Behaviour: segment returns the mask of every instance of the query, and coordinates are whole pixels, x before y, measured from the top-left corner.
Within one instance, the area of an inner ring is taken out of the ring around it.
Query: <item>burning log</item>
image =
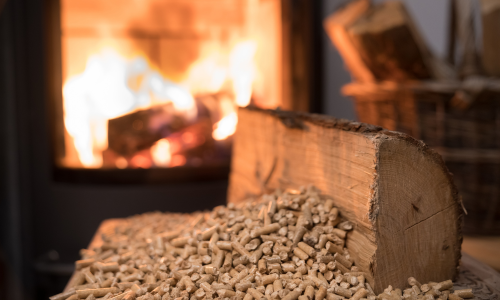
[[[456,188],[440,156],[423,144],[404,134],[386,131],[379,127],[358,123],[352,123],[323,116],[251,109],[240,109],[237,130],[234,141],[228,201],[236,204],[253,195],[258,195],[271,189],[302,185],[312,182],[324,193],[332,196],[332,202],[346,219],[354,224],[354,229],[347,234],[346,244],[356,265],[366,273],[365,278],[377,293],[390,283],[397,286],[404,286],[404,280],[412,275],[425,281],[445,280],[456,276],[460,257],[462,208]],[[335,239],[346,231],[339,230],[330,237],[331,241],[326,248],[336,252]],[[346,269],[339,257],[336,264],[339,269]],[[327,243],[326,237],[320,237],[321,244]],[[297,251],[301,256],[307,255]]]
[[[208,112],[202,104],[198,103],[198,115],[195,120],[189,122],[184,118],[174,113],[170,104],[159,106],[125,115],[108,121],[108,149],[102,153],[104,166],[111,167],[117,166],[120,161],[120,167],[148,168],[154,165],[158,167],[164,167],[182,165],[191,159],[203,160],[206,156],[215,151],[215,145],[212,137],[213,125]],[[181,155],[184,162],[170,162],[170,157]]]
[[[113,167],[119,159],[126,161],[126,165],[135,168],[139,167],[144,168],[150,168],[153,164],[157,167],[161,167],[178,166],[178,164],[169,160],[161,162],[156,160],[166,156],[174,158],[177,155],[182,155],[187,160],[197,157],[201,159],[208,154],[214,151],[215,146],[212,137],[212,122],[207,116],[196,120],[194,124],[189,125],[165,138],[159,139],[160,142],[165,140],[168,145],[168,149],[157,148],[158,141],[156,141],[149,147],[143,150],[135,152],[131,155],[122,157],[111,149],[106,150],[103,154],[104,166]],[[157,153],[162,151],[168,151],[168,153]],[[156,154],[159,158],[155,158]]]
[[[108,148],[116,153],[126,157],[130,156],[139,151],[150,147],[161,138],[166,137],[185,128],[189,125],[187,121],[175,113],[172,104],[157,106],[147,109],[134,112],[108,121]]]

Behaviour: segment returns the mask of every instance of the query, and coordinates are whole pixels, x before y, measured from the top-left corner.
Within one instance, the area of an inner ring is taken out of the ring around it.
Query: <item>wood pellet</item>
[[[355,225],[342,219],[332,200],[324,198],[314,186],[294,190],[276,191],[249,202],[219,206],[208,212],[198,212],[190,214],[150,213],[131,217],[116,227],[113,233],[102,234],[103,244],[98,248],[81,250],[81,259],[75,262],[76,271],[72,285],[66,292],[50,297],[51,300],[97,299],[130,300],[203,300],[220,299],[243,300],[277,299],[288,300],[339,300],[343,299],[364,300],[459,300],[473,297],[472,290],[454,290],[451,280],[421,284],[413,276],[408,279],[408,288],[403,291],[389,287],[376,296],[344,245],[346,237]]]

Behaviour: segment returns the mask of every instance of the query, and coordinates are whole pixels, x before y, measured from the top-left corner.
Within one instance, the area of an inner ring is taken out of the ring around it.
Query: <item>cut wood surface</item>
[[[482,28],[483,34],[482,42],[483,46],[483,52],[482,61],[484,69],[488,75],[500,77],[500,0],[481,0],[480,5],[481,3]]]
[[[347,33],[346,28],[356,21],[359,17],[367,11],[370,6],[370,1],[366,0],[358,0],[350,2],[326,19],[324,23],[325,30],[345,61],[346,66],[353,76],[360,82],[374,82],[375,78],[362,59],[359,53],[354,46]]]
[[[256,109],[240,109],[237,130],[235,137],[228,195],[228,202],[238,202],[260,194],[269,189],[293,187],[312,183],[332,198],[344,217],[356,224],[355,230],[348,235],[347,246],[357,265],[368,273],[368,279],[378,294],[390,284],[396,287],[405,287],[407,277],[413,276],[424,282],[433,281],[437,282],[456,277],[461,245],[460,224],[462,217],[462,209],[455,186],[440,156],[423,144],[406,135],[388,131],[371,125],[340,120],[325,116],[277,111],[264,111]]]
[[[348,25],[347,31],[353,43],[363,60],[374,75],[377,80],[391,80],[400,81],[416,79],[427,79],[433,77],[432,62],[432,58],[421,36],[412,21],[402,2],[398,1],[389,1],[374,6],[367,12],[349,26]]]

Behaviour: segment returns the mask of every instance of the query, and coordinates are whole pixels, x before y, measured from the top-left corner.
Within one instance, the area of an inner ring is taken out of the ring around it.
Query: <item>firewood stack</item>
[[[351,0],[325,20],[324,27],[343,58],[346,66],[352,75],[354,82],[342,87],[342,94],[353,97],[359,121],[381,126],[387,129],[404,132],[422,140],[441,154],[451,172],[464,200],[465,207],[469,213],[465,223],[465,231],[472,233],[494,233],[500,230],[500,139],[500,55],[500,0],[483,0],[479,2],[482,25],[482,52],[476,48],[474,1],[468,0],[450,1],[450,35],[442,40],[448,40],[448,56],[446,60],[437,56],[430,51],[407,9],[402,1],[387,1],[374,5],[368,0]]]

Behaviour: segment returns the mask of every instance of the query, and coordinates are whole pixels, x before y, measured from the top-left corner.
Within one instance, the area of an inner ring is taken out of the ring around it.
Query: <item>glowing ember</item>
[[[197,105],[193,95],[204,94],[213,94],[223,91],[231,96],[232,101],[221,100],[217,108],[208,107],[212,115],[218,119],[212,119],[213,129],[212,136],[214,140],[223,140],[234,134],[237,122],[236,106],[247,106],[250,102],[252,94],[252,86],[257,75],[254,59],[257,49],[256,42],[246,41],[236,44],[229,53],[216,48],[209,48],[190,68],[184,81],[178,84],[164,78],[160,73],[150,66],[145,58],[139,56],[129,60],[111,49],[106,49],[89,57],[84,72],[68,79],[63,88],[64,104],[64,119],[66,130],[71,137],[81,165],[87,168],[99,168],[103,166],[103,151],[108,150],[108,120],[116,118],[138,111],[161,105],[170,104],[173,108],[171,114],[180,118],[189,124],[193,123],[198,117]],[[121,156],[115,159],[114,165],[119,168],[134,167],[148,168],[153,164],[159,167],[166,167],[186,164],[186,157],[180,153],[173,155],[175,151],[167,138],[159,139],[147,152],[140,151],[128,159]],[[185,144],[196,140],[191,131],[184,133]]]
[[[214,130],[212,136],[215,140],[223,140],[234,134],[235,130],[236,130],[237,120],[237,116],[236,112],[232,112],[232,113],[226,116],[221,120],[214,125]]]
[[[156,166],[163,167],[169,167],[172,158],[171,153],[170,144],[168,140],[169,139],[161,139],[155,143],[151,148],[151,152],[152,158]]]
[[[127,160],[123,157],[118,157],[115,162],[116,167],[120,169],[124,169],[127,168],[128,164]]]

